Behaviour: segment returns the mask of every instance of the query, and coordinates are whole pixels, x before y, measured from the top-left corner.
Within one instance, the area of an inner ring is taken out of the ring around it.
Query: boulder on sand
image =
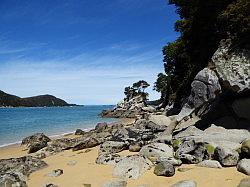
[[[247,175],[250,175],[250,159],[243,159],[239,161],[237,165],[237,169],[238,171],[243,173]]]
[[[173,148],[169,145],[162,143],[152,143],[142,147],[139,153],[141,155],[146,157],[150,160],[154,162],[160,161],[165,158],[166,159],[172,158],[174,157],[174,153]]]
[[[167,162],[162,162],[158,163],[155,167],[154,172],[155,175],[159,176],[163,176],[170,177],[174,175],[175,173],[175,169],[173,165],[171,163]]]
[[[132,156],[127,156],[121,159],[115,166],[113,172],[113,176],[116,177],[127,179],[136,179],[145,172],[150,169],[152,165],[153,165],[151,161],[144,157],[137,155],[130,155]]]
[[[236,166],[239,159],[239,155],[238,152],[235,151],[228,148],[218,147],[217,146],[214,152],[214,155],[215,159],[219,161],[223,166]]]

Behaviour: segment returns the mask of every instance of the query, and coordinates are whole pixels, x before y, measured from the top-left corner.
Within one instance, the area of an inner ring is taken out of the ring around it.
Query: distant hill
[[[63,100],[51,95],[41,95],[32,97],[22,98],[21,98],[17,96],[8,94],[0,90],[0,107],[44,107],[63,106],[75,106],[75,104],[69,104]]]

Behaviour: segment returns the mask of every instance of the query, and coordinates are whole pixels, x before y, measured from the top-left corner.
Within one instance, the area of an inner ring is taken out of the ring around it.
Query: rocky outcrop
[[[28,149],[28,153],[32,153],[36,152],[41,149],[45,147],[46,147],[48,142],[51,141],[49,137],[46,136],[42,133],[37,133],[35,134],[30,136],[23,139],[22,141],[22,145],[26,145],[27,146],[29,150]]]
[[[109,110],[105,110],[101,112],[100,116],[103,117],[124,118],[135,118],[140,115],[143,115],[143,113],[150,113],[155,111],[156,110],[152,107],[147,107],[145,103],[145,98],[139,95],[129,99],[130,100],[125,99],[119,102],[118,103],[113,109]]]
[[[223,40],[220,45],[218,49],[214,54],[212,58],[213,61],[215,65],[219,78],[220,78],[224,88],[231,90],[235,92],[239,92],[250,88],[250,54],[249,50],[245,49],[238,49],[236,48],[232,49],[231,42],[230,40]]]
[[[43,161],[39,159],[29,156],[23,156],[25,157],[6,159],[1,159],[0,162],[0,186],[19,186],[26,187],[27,185],[25,181],[26,179],[31,173],[43,168],[47,166],[47,164]]]
[[[205,68],[198,73],[191,84],[191,95],[186,99],[180,112],[176,117],[178,122],[190,116],[196,115],[202,119],[196,125],[201,129],[206,129],[210,124],[214,124],[228,128],[237,128],[239,129],[244,128],[249,130],[250,117],[250,112],[249,108],[250,102],[250,51],[245,49],[240,49],[236,47],[232,48],[230,41],[222,41],[218,49],[214,54],[212,58],[212,62],[210,63],[209,68]]]

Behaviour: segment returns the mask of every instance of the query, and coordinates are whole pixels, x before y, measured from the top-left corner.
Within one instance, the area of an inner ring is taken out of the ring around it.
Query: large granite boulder
[[[101,144],[103,142],[98,139],[91,137],[89,138],[88,138],[74,146],[72,149],[74,151],[80,150],[82,149],[91,148]]]
[[[155,175],[159,176],[163,176],[170,177],[174,175],[175,173],[175,169],[173,165],[171,163],[167,162],[162,162],[158,163],[155,167],[154,172]]]
[[[250,178],[246,178],[242,179],[237,187],[249,187],[250,185]]]
[[[177,121],[181,121],[184,117],[189,116],[195,109],[200,107],[205,103],[214,99],[221,91],[221,87],[219,83],[219,79],[214,71],[207,68],[205,68],[199,72],[194,79],[194,80],[191,85],[191,93],[186,104],[183,107],[180,113],[176,116]]]
[[[189,140],[194,140],[198,142],[205,142],[210,144],[214,147],[220,146],[223,147],[233,149],[237,149],[241,147],[241,142],[242,142],[250,137],[250,132],[247,130],[230,129],[226,129],[222,127],[211,125],[211,127],[210,127],[205,130],[201,130],[193,126],[191,126],[173,136],[174,139],[177,139],[181,141],[181,142]]]
[[[116,177],[127,179],[136,179],[140,176],[145,172],[150,169],[152,165],[153,165],[151,161],[144,157],[137,155],[133,155],[131,156],[127,156],[121,159],[115,166],[113,172],[113,176]]]
[[[28,153],[32,153],[36,152],[41,149],[47,146],[49,141],[51,141],[49,137],[48,137],[42,133],[37,133],[35,134],[30,136],[23,139],[22,141],[22,145],[26,145],[29,148]]]
[[[21,173],[26,176],[27,176],[31,173],[47,166],[47,164],[43,161],[34,157],[30,156],[24,156],[19,158],[1,159],[0,162],[0,173],[1,175],[9,172],[16,172]]]
[[[120,161],[121,160],[121,156],[117,154],[99,154],[97,158],[96,157],[96,162],[97,164],[110,165],[114,165]]]
[[[223,166],[236,166],[239,159],[239,155],[237,151],[229,149],[230,148],[216,147],[215,152],[214,150],[214,155],[215,159],[219,161],[222,165]]]
[[[237,165],[237,170],[247,175],[250,175],[250,159],[243,159],[239,161]]]
[[[99,154],[111,154],[120,152],[128,148],[127,144],[123,142],[113,141],[108,141],[104,142],[104,143],[100,145]]]
[[[196,142],[193,140],[188,140],[190,141],[186,141],[182,142],[180,146],[176,152],[176,157],[178,158],[184,163],[192,164],[201,162],[204,159],[208,159],[208,155],[205,145],[206,147],[206,144],[202,142]]]
[[[23,157],[18,158],[2,159],[0,161],[0,186],[15,186],[26,187],[27,185],[25,181],[26,179],[31,173],[43,168],[47,166],[47,164],[43,161],[34,157],[30,156],[25,156]]]
[[[148,116],[148,121],[150,121],[157,125],[162,126],[167,126],[171,123],[171,119],[168,117],[164,115],[156,115],[152,114]]]
[[[0,186],[3,187],[28,187],[27,183],[26,185],[25,177],[20,173],[4,173],[6,174],[1,174],[0,177]]]
[[[229,40],[222,40],[219,47],[212,57],[212,61],[214,62],[216,69],[220,79],[223,81],[223,87],[237,92],[242,91],[245,89],[249,89],[250,87],[250,55],[249,50],[245,49],[239,49],[235,48],[231,51],[231,41]]]
[[[101,186],[103,187],[126,187],[127,186],[127,182],[125,181],[109,181],[111,182],[106,182],[106,183]]]
[[[162,143],[153,143],[142,147],[139,153],[141,155],[146,157],[153,162],[156,162],[161,161],[165,159],[166,160],[174,157],[174,153],[173,148],[169,145]]]

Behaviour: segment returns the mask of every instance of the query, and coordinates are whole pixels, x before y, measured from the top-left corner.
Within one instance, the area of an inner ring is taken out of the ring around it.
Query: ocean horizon
[[[95,127],[98,122],[112,122],[117,121],[117,119],[111,118],[102,118],[97,115],[104,109],[109,109],[113,107],[113,105],[83,105],[85,106],[57,107],[28,107],[6,108],[0,108],[0,147],[2,147],[14,144],[20,143],[22,139],[26,137],[35,133],[43,133],[48,136],[53,137],[59,136],[70,133],[74,132],[76,129],[89,130]]]

